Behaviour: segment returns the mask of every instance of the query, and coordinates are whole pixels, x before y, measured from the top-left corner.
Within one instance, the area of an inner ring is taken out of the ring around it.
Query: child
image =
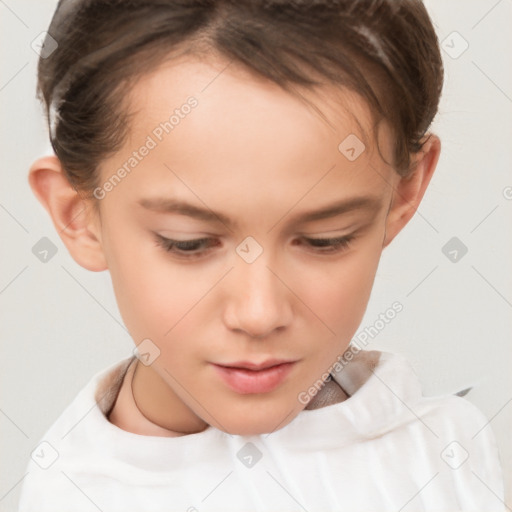
[[[382,251],[412,218],[428,186],[440,154],[440,139],[428,131],[437,110],[444,77],[436,34],[420,0],[130,0],[60,0],[39,61],[38,90],[47,110],[53,155],[35,161],[28,180],[76,262],[90,271],[109,270],[121,314],[136,347],[135,355],[97,373],[35,446],[22,489],[20,512],[137,511],[492,511],[503,510],[503,486],[496,444],[486,417],[464,399],[456,396],[424,397],[414,371],[400,355],[366,349],[352,340],[364,314]],[[402,304],[393,300],[386,317],[400,313]]]

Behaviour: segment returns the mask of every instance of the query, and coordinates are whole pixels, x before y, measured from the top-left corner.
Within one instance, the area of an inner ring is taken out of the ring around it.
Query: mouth
[[[246,394],[267,393],[272,391],[282,384],[290,372],[297,361],[270,360],[259,364],[248,362],[240,362],[225,364],[212,364],[218,374],[230,389],[240,394]]]

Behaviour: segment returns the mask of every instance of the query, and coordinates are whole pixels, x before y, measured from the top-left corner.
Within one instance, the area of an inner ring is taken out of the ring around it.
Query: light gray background
[[[441,107],[433,129],[442,138],[442,153],[436,174],[418,214],[384,253],[367,313],[360,329],[370,326],[397,299],[405,309],[373,339],[367,348],[397,351],[408,356],[425,386],[426,394],[454,392],[469,386],[475,387],[467,396],[488,418],[497,438],[509,494],[512,481],[512,446],[510,432],[512,413],[511,337],[512,327],[512,240],[511,233],[512,185],[512,72],[510,68],[512,0],[428,0],[426,4],[434,20],[443,49],[446,77]],[[1,454],[0,511],[14,511],[28,458],[41,436],[95,373],[131,354],[133,343],[122,325],[107,272],[93,273],[78,266],[67,252],[45,211],[32,194],[27,181],[28,166],[48,148],[46,128],[35,94],[37,56],[30,44],[47,27],[57,2],[48,0],[0,0],[0,47],[2,52],[0,78],[2,185],[0,192],[0,216],[2,239],[0,284],[1,336],[0,374],[2,379],[0,403]],[[43,237],[49,237],[59,250],[47,264],[36,259],[31,248]],[[470,249],[456,264],[443,255],[442,247],[455,235]],[[468,49],[455,59],[464,44],[455,31],[469,43]]]

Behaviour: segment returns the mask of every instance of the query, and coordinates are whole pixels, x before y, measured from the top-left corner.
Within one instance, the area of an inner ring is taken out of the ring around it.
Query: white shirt
[[[332,374],[334,378],[350,396],[345,401],[302,412],[286,426],[272,433],[253,436],[229,435],[211,426],[199,433],[176,437],[145,436],[128,432],[109,422],[105,414],[113,402],[130,357],[96,374],[43,436],[32,454],[22,486],[19,512],[131,512],[290,511],[441,512],[468,511],[483,512],[504,511],[504,489],[497,447],[488,419],[466,399],[454,396],[423,397],[417,376],[403,356],[379,351],[360,351],[347,366]]]

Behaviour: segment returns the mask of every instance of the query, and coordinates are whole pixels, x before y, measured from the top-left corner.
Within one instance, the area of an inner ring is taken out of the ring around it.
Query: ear
[[[95,212],[92,202],[80,196],[69,182],[65,175],[60,162],[56,156],[47,156],[38,159],[31,166],[28,179],[31,189],[37,198],[50,215],[58,233],[74,260],[83,267],[92,271],[100,271],[108,269],[101,243],[101,232],[99,215]]]
[[[399,177],[398,181],[394,186],[393,195],[386,222],[386,231],[383,243],[383,247],[387,246],[403,228],[413,216],[419,206],[432,177],[439,159],[441,148],[440,138],[433,134],[429,134],[427,140],[424,144],[421,151],[416,154],[412,161],[412,173],[404,177]]]

